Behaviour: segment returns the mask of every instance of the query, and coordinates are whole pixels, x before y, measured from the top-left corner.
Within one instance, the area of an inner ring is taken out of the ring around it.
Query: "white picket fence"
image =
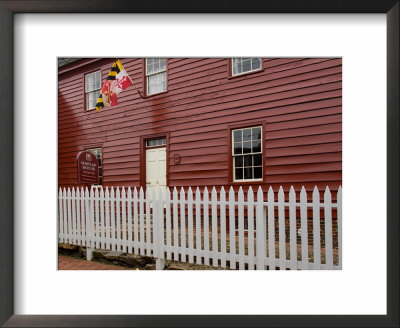
[[[240,187],[237,199],[231,187],[227,196],[223,186],[218,194],[214,186],[210,194],[206,187],[202,193],[198,187],[193,194],[192,188],[178,192],[174,187],[171,198],[170,189],[158,193],[128,188],[82,189],[59,189],[59,226],[58,237],[60,243],[85,246],[90,251],[94,249],[115,250],[157,258],[157,268],[162,268],[166,259],[236,269],[265,270],[307,269],[332,270],[341,269],[342,239],[342,190],[339,186],[336,203],[332,202],[329,188],[325,189],[323,202],[320,202],[320,195],[316,186],[309,203],[304,186],[300,193],[300,201],[296,201],[296,194],[292,186],[287,199],[281,187],[278,193],[277,202],[272,188],[268,190],[266,202],[262,189],[258,188],[256,201],[251,186],[246,195]],[[333,235],[333,227],[337,228],[337,233]],[[312,235],[312,242],[310,246],[309,239]]]

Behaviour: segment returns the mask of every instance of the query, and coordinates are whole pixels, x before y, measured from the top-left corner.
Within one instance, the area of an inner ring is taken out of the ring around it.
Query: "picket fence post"
[[[87,228],[86,225],[86,218],[87,214],[85,212],[85,200],[84,189],[85,188],[81,187],[81,193],[80,191],[81,200],[80,198],[81,204],[81,227],[82,231],[81,232],[81,236],[82,246],[87,246],[86,233]]]
[[[230,187],[229,196],[229,222],[230,250],[230,269],[236,269],[236,260],[235,262],[236,248],[235,227],[235,209],[234,205],[235,199],[235,195],[232,187]]]
[[[303,186],[300,193],[300,205],[301,227],[301,250],[302,266],[302,270],[304,270],[308,269],[308,235],[307,214],[307,194],[305,190],[304,186]]]
[[[278,194],[278,219],[279,229],[278,227],[279,235],[279,255],[280,261],[279,266],[280,270],[286,270],[286,242],[285,238],[286,234],[285,227],[284,203],[284,192],[282,186],[280,186]]]
[[[243,270],[245,268],[244,261],[245,252],[244,249],[244,196],[243,192],[242,187],[239,187],[238,198],[238,219],[239,241],[239,270]]]
[[[292,270],[296,270],[297,268],[297,237],[296,214],[296,194],[292,185],[289,192],[289,218],[290,240],[290,269]]]
[[[193,263],[193,252],[194,248],[193,239],[193,193],[191,187],[189,187],[187,201],[188,199],[188,226],[189,244],[188,259],[189,263]]]
[[[209,200],[208,190],[206,186],[204,189],[203,196],[203,204],[204,218],[203,216],[204,224],[203,229],[204,229],[203,233],[204,237],[204,249],[205,253],[204,260],[204,265],[208,265],[210,264],[209,259]]]
[[[256,270],[264,270],[265,266],[264,259],[266,255],[266,234],[264,212],[263,196],[263,192],[260,186],[257,193],[256,216],[256,253],[257,263]]]
[[[319,204],[320,200],[318,188],[317,189],[316,185],[313,191],[313,243],[314,249],[313,247],[314,259],[314,269],[319,270],[320,270],[321,266],[320,241],[320,209]]]
[[[248,259],[249,257],[248,265],[248,269],[250,270],[254,270],[254,195],[251,185],[248,190],[248,195],[247,199],[248,205],[247,209],[248,211]]]
[[[196,264],[201,264],[201,258],[200,254],[201,248],[201,209],[201,194],[198,186],[196,189],[195,197],[195,201],[196,221],[196,251],[197,249],[196,258]]]
[[[93,227],[94,225],[93,220],[94,222],[93,205],[92,189],[90,192],[86,186],[85,195],[86,218],[87,226],[87,242],[86,253],[86,257],[88,261],[91,261],[93,257],[94,244],[93,233],[94,229]]]
[[[128,242],[127,244],[128,252],[131,253],[133,252],[132,230],[132,192],[130,187],[128,187],[128,191],[127,198],[128,199],[127,204],[128,210],[127,214],[128,224]]]
[[[272,187],[270,186],[268,193],[267,200],[268,198],[268,242],[269,240],[268,247],[268,260],[269,270],[275,270],[275,220],[274,207],[275,209],[274,202],[274,193]]]
[[[180,224],[181,232],[180,230],[181,238],[181,258],[182,262],[186,262],[186,228],[185,207],[185,193],[183,187],[181,187],[180,194]]]
[[[226,266],[226,256],[227,252],[226,247],[226,199],[225,190],[223,186],[222,187],[220,191],[220,218],[221,226],[220,230],[221,236],[221,265],[224,269]]]
[[[163,247],[164,221],[163,216],[163,212],[162,189],[159,190],[159,199],[157,199],[156,192],[153,188],[152,200],[153,208],[153,243],[154,247],[153,250],[153,254],[156,259],[156,270],[163,270],[165,265],[164,252]]]
[[[331,200],[331,194],[328,186],[326,189],[324,194],[324,198],[325,230],[325,251],[326,265],[327,269],[332,269],[333,267],[333,252],[332,229],[332,216],[331,209],[332,211]]]
[[[167,259],[170,260],[172,259],[171,254],[171,246],[172,248],[171,239],[171,194],[169,189],[167,186],[166,193],[166,232],[167,236],[166,241],[167,247]]]
[[[59,216],[58,235],[58,241],[60,242],[64,242],[63,223],[63,208],[62,203],[63,199],[62,192],[61,188],[59,188],[58,199],[59,203],[58,212]]]

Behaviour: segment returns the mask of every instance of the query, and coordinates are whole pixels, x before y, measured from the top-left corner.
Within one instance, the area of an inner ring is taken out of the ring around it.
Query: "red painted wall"
[[[59,186],[77,186],[76,154],[84,148],[99,146],[103,147],[103,186],[139,186],[144,178],[144,167],[140,165],[143,137],[151,135],[168,134],[168,186],[233,186],[230,165],[230,128],[249,125],[253,122],[264,125],[264,188],[271,186],[276,190],[282,185],[286,191],[293,184],[297,190],[303,185],[310,191],[316,185],[323,189],[327,186],[336,191],[342,180],[342,60],[337,58],[312,58],[263,59],[261,71],[230,78],[228,59],[220,58],[199,59],[172,58],[167,60],[167,92],[142,99],[134,87],[130,87],[118,96],[119,106],[103,108],[100,112],[85,111],[84,94],[84,74],[101,69],[103,83],[114,59],[85,59],[60,68],[58,91],[58,142]],[[144,59],[120,59],[123,65],[133,80],[135,87],[144,93]],[[180,164],[174,164],[174,156],[177,152],[181,158]],[[240,183],[246,190],[249,183]],[[252,187],[257,188],[260,183],[252,183]]]

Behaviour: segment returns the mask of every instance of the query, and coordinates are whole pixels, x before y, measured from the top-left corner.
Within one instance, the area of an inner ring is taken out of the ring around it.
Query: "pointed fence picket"
[[[221,246],[221,267],[226,268],[226,255],[227,257],[226,250],[226,201],[226,197],[224,188],[222,186],[220,193],[220,226]]]
[[[201,235],[201,194],[199,189],[197,186],[195,198],[196,220],[196,256],[196,264],[201,264],[201,256],[199,255],[202,248]]]
[[[133,225],[134,233],[133,242],[134,248],[133,253],[135,254],[139,254],[139,245],[138,238],[139,240],[138,225],[138,194],[136,186],[134,189],[133,198]]]
[[[250,270],[254,270],[254,260],[255,262],[254,255],[254,199],[253,201],[254,196],[252,188],[250,187],[248,191],[247,199],[248,205],[247,204],[248,215],[248,245],[247,250],[248,248],[248,269]]]
[[[189,241],[188,239],[189,244],[188,251],[188,262],[190,263],[194,263],[193,259],[194,257],[193,253],[194,249],[193,242],[194,237],[193,230],[193,195],[192,190],[189,186],[188,193],[188,235]]]
[[[230,231],[229,235],[230,239],[230,253],[229,255],[230,269],[235,269],[236,267],[236,262],[235,258],[236,250],[236,246],[235,225],[235,195],[232,187],[231,186],[229,193],[229,227]]]
[[[209,265],[209,215],[209,200],[208,202],[209,196],[207,187],[205,187],[203,195],[203,209],[204,213],[203,220],[204,220],[203,227],[204,248],[204,263],[205,265]]]
[[[143,255],[145,254],[145,250],[144,231],[144,195],[143,188],[140,188],[139,206],[140,224],[140,254],[138,255]]]
[[[342,188],[339,187],[334,204],[329,188],[324,189],[323,202],[320,201],[320,192],[316,186],[309,199],[303,186],[297,201],[294,187],[290,188],[288,195],[280,187],[277,194],[270,187],[265,201],[265,192],[258,187],[256,198],[251,187],[246,192],[240,187],[236,198],[234,190],[230,188],[227,196],[223,186],[219,191],[213,186],[210,196],[207,187],[201,192],[199,188],[180,189],[179,195],[175,187],[171,195],[169,188],[152,192],[122,187],[124,188],[80,188],[60,188],[58,192],[58,239],[60,243],[85,246],[89,249],[119,250],[124,252],[155,257],[158,269],[163,267],[164,259],[237,269],[276,270],[299,269],[336,270],[342,268]]]

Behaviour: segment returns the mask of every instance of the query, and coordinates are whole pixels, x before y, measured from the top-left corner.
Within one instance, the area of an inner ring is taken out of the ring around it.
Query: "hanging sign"
[[[96,155],[86,151],[82,151],[78,153],[77,157],[78,183],[89,184],[99,184],[99,171],[98,167],[99,165]]]

